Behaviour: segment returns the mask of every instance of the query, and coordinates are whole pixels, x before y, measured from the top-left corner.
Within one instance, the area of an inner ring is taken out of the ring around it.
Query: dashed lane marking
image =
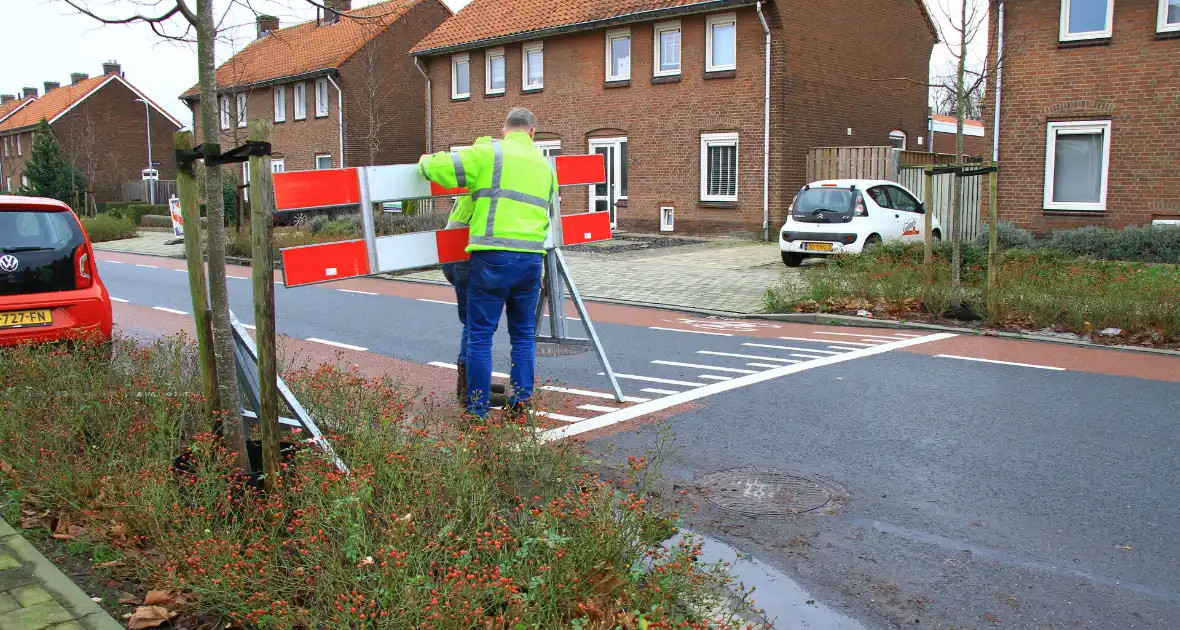
[[[815,334],[824,335],[840,336],[855,337],[867,340],[873,340],[896,341],[895,337],[867,334],[836,332],[817,331]]]
[[[1022,367],[1041,369],[1055,371],[1066,371],[1066,369],[1060,367],[1014,362],[987,359],[954,355],[939,354],[935,357],[995,364]]]
[[[188,273],[187,269],[172,269],[173,271],[181,273],[186,274]]]
[[[417,298],[417,301],[440,304],[448,305],[457,306],[457,302],[448,301],[442,300],[438,300],[422,298]]]
[[[713,356],[719,356],[766,361],[785,362],[796,362],[791,360],[765,356],[711,351],[707,351],[701,350],[696,353]]]
[[[569,388],[557,386],[541,386],[540,389],[553,392],[584,396],[588,397],[615,400],[614,394],[581,389]],[[650,399],[646,398],[629,396],[624,396],[624,402],[640,403],[649,401]],[[657,391],[653,393],[665,393],[667,392]],[[642,390],[649,393],[652,390]]]
[[[575,321],[581,321],[581,319],[577,317],[566,315],[566,319],[568,320]],[[547,313],[542,316],[545,317],[547,318],[551,316]]]
[[[158,267],[154,265],[136,264],[137,267],[146,268],[156,269]]]
[[[600,405],[588,404],[584,404],[582,405],[578,405],[577,408],[583,410],[604,413],[608,413],[617,410],[617,407],[609,407]]]
[[[572,416],[550,412],[542,411],[535,411],[536,415],[564,422],[568,422],[572,423],[587,420],[584,417]]]
[[[173,314],[182,315],[188,315],[189,313],[185,311],[158,306],[153,306],[152,309]]]
[[[819,350],[807,348],[790,347],[786,346],[768,344],[750,343],[743,343],[742,346],[752,347],[784,350],[805,352],[830,355],[838,354],[839,353],[827,350]],[[846,351],[852,349],[848,348],[842,348]]]
[[[668,331],[686,333],[703,335],[718,336],[732,337],[732,333],[722,333],[682,329],[652,326],[648,328],[652,330]]]
[[[752,374],[756,371],[737,368],[730,368],[691,363],[660,360],[652,360],[651,363],[659,365],[700,369],[704,370],[725,372],[741,374]]]
[[[246,328],[252,330],[256,330],[256,326],[255,325],[247,324],[241,324]]]
[[[801,341],[827,344],[832,343],[836,343],[853,346],[864,347],[870,347],[878,344],[869,343],[844,341],[839,341],[827,339],[804,338],[796,337],[777,337],[781,340],[794,341]],[[832,348],[836,346],[828,346]]]
[[[731,380],[735,377],[712,375],[698,375],[698,379],[717,381],[726,381]]]
[[[646,393],[649,393],[661,395],[671,395],[681,393],[677,390],[672,390],[653,388],[644,388],[639,391]]]
[[[367,348],[345,343],[338,342],[312,337],[314,338],[306,338],[307,341],[354,351],[367,351]]]
[[[354,294],[366,295],[371,296],[375,296],[379,293],[365,291],[345,289],[335,289],[342,292]]]
[[[101,260],[100,262],[108,264],[126,264],[122,261],[110,260]]]
[[[458,369],[457,365],[452,363],[438,362],[429,362],[427,365],[454,370]],[[494,371],[490,374],[494,377],[510,378],[509,374]]]
[[[616,378],[671,385],[675,385],[689,387],[702,387],[704,383],[675,380],[620,373],[615,373]],[[605,376],[605,372],[599,372],[598,375]]]
[[[112,296],[110,299],[115,302],[122,303],[127,303],[131,302],[129,300],[115,297]]]
[[[885,353],[921,344],[939,341],[955,337],[952,333],[937,333],[918,338],[901,340],[882,345],[864,348],[807,362],[779,367],[721,382],[713,383],[679,393],[625,408],[565,427],[560,427],[543,432],[540,437],[543,441],[552,441],[597,430],[707,397],[804,371]]]

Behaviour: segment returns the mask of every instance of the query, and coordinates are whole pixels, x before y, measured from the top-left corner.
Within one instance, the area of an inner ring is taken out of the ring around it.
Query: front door
[[[608,212],[612,228],[617,227],[616,202],[628,199],[627,184],[627,168],[628,142],[626,138],[597,138],[589,140],[589,149],[592,153],[604,156],[606,175],[606,182],[590,186],[590,210],[596,212]]]

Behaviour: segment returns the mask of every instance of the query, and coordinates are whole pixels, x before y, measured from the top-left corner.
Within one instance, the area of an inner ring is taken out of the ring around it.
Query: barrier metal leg
[[[569,272],[563,256],[560,250],[556,249],[549,253],[554,259],[555,265],[568,286],[571,298],[588,334],[590,342],[610,382],[616,401],[620,403],[624,402],[624,396],[588,313]],[[564,320],[564,308],[562,308],[562,320]],[[559,298],[564,307],[564,300]]]

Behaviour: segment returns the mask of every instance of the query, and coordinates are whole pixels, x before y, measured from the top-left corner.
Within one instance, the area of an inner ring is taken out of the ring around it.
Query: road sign
[[[181,207],[179,197],[173,196],[168,202],[173,229],[175,238],[184,238],[183,221]]]

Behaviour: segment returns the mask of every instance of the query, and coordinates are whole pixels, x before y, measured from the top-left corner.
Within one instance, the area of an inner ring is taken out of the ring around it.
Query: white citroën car
[[[808,257],[860,252],[867,247],[893,240],[923,242],[926,210],[913,193],[895,182],[882,180],[825,180],[808,184],[797,194],[788,211],[788,217],[779,234],[782,260],[789,267],[797,267]],[[936,216],[932,216],[932,239],[941,240],[941,226]]]

